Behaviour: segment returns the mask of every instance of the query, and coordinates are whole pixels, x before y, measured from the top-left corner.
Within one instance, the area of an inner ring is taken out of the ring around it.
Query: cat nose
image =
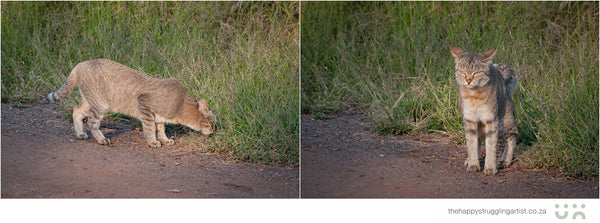
[[[469,78],[466,80],[467,84],[470,84],[472,80],[473,79]]]

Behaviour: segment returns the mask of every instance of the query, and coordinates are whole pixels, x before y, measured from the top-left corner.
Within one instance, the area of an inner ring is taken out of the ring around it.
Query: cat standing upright
[[[455,60],[455,75],[458,83],[459,105],[462,114],[468,155],[465,165],[468,172],[480,171],[480,166],[478,157],[479,151],[480,139],[485,137],[486,153],[484,171],[485,175],[493,175],[497,173],[496,152],[498,137],[503,136],[506,145],[500,161],[500,166],[506,167],[510,165],[515,147],[518,130],[515,122],[514,105],[511,97],[512,93],[518,87],[518,75],[513,69],[503,64],[492,64],[492,58],[495,54],[496,48],[481,54],[463,52],[462,48],[452,47],[451,52]]]
[[[98,128],[105,113],[113,111],[136,117],[142,121],[143,131],[148,145],[156,148],[161,146],[161,142],[170,145],[174,145],[174,140],[169,139],[165,134],[164,123],[172,123],[185,125],[204,134],[210,134],[214,132],[215,115],[208,109],[206,100],[202,99],[199,100],[189,94],[182,84],[174,79],[157,79],[118,63],[107,59],[97,59],[79,63],[71,72],[63,86],[58,90],[47,95],[47,100],[53,103],[68,96],[77,85],[81,96],[81,102],[73,111],[73,119],[75,135],[80,139],[87,139],[88,135],[83,131],[83,119],[88,116],[88,126],[93,136],[99,144],[111,144],[110,140],[104,137]]]

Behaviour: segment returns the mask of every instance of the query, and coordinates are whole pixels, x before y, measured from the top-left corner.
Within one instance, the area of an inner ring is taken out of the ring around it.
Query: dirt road
[[[2,104],[1,172],[2,198],[218,198],[243,198],[298,197],[298,167],[239,163],[225,157],[195,152],[195,146],[201,146],[208,138],[179,135],[174,146],[152,149],[145,144],[142,133],[126,123],[105,123],[101,129],[114,141],[111,146],[100,146],[92,140],[76,140],[72,132],[72,124],[63,119],[64,115],[52,104],[33,104],[26,108],[18,109]],[[323,197],[328,198],[348,197],[365,198],[598,198],[598,181],[565,180],[556,173],[524,168],[518,161],[495,176],[485,176],[481,173],[466,173],[463,164],[466,154],[462,146],[454,144],[443,134],[396,136],[381,136],[373,132],[370,125],[361,114],[337,115],[327,120],[315,120],[309,115],[302,115],[302,175],[301,190],[303,198]]]
[[[373,132],[369,124],[361,114],[335,115],[331,119],[317,121],[310,115],[302,115],[301,190],[303,198],[424,198],[598,198],[598,181],[588,181],[566,180],[553,173],[545,171],[525,168],[518,161],[508,168],[500,170],[497,176],[485,176],[482,172],[467,173],[463,165],[466,158],[465,148],[452,142],[444,134],[412,135],[398,136],[394,135],[382,136]]]
[[[176,145],[153,149],[147,146],[143,138],[143,134],[128,123],[104,123],[100,129],[114,142],[109,146],[98,145],[93,139],[83,140],[76,140],[72,131],[72,124],[64,119],[64,115],[54,104],[34,104],[18,109],[2,103],[1,138],[1,198],[270,198],[274,197],[295,198],[299,197],[298,167],[240,163],[234,161],[226,157],[198,153],[194,146],[201,146],[208,137],[177,136]]]

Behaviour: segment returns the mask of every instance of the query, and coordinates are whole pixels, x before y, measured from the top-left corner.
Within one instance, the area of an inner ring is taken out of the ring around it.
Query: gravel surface
[[[166,146],[156,149],[150,148],[145,142],[142,132],[134,129],[135,125],[125,122],[107,123],[105,118],[101,129],[114,144],[106,146],[98,145],[88,131],[89,140],[77,140],[74,135],[71,123],[64,118],[66,114],[62,112],[53,104],[30,104],[25,108],[13,108],[6,104],[2,104],[1,137],[1,198],[299,198],[298,166],[291,165],[285,166],[243,163],[237,162],[228,157],[199,153],[196,148],[203,145],[210,137],[196,137],[183,134],[176,137],[174,146]]]
[[[395,135],[382,136],[374,132],[362,114],[339,114],[325,120],[316,120],[310,115],[302,115],[301,162],[301,192],[303,198],[599,198],[598,181],[565,180],[556,173],[533,169],[526,169],[517,161],[494,176],[485,176],[482,172],[468,173],[463,165],[466,158],[466,149],[461,145],[455,145],[445,134]]]

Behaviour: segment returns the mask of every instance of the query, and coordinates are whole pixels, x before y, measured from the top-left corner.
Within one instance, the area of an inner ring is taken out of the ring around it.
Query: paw
[[[162,140],[163,144],[171,146],[175,144],[175,141],[171,139],[167,139],[169,140],[164,140],[163,141]]]
[[[467,172],[476,172],[480,171],[480,166],[478,165],[468,165],[467,168]]]
[[[467,159],[464,164],[467,168],[467,172],[477,172],[481,170],[480,167],[479,162],[475,160],[469,160]]]
[[[501,162],[498,162],[498,169],[502,169],[507,168],[510,164],[510,162],[503,161],[499,161]]]
[[[161,143],[158,141],[152,141],[154,142],[150,142],[148,143],[150,147],[154,148],[158,148],[161,147]]]
[[[82,134],[77,135],[77,138],[83,140],[88,139],[88,135],[84,133]]]
[[[498,168],[502,169],[507,168],[511,165],[512,162],[508,161],[500,161],[498,165]]]
[[[498,170],[497,172],[497,168],[493,167],[486,167],[484,170],[485,175],[488,175],[489,176],[497,174]]]
[[[512,162],[510,161],[502,161],[504,162],[499,162],[501,163],[503,168],[508,168]]]
[[[106,145],[111,144],[111,143],[110,139],[106,138],[99,140],[96,141],[101,145]]]

